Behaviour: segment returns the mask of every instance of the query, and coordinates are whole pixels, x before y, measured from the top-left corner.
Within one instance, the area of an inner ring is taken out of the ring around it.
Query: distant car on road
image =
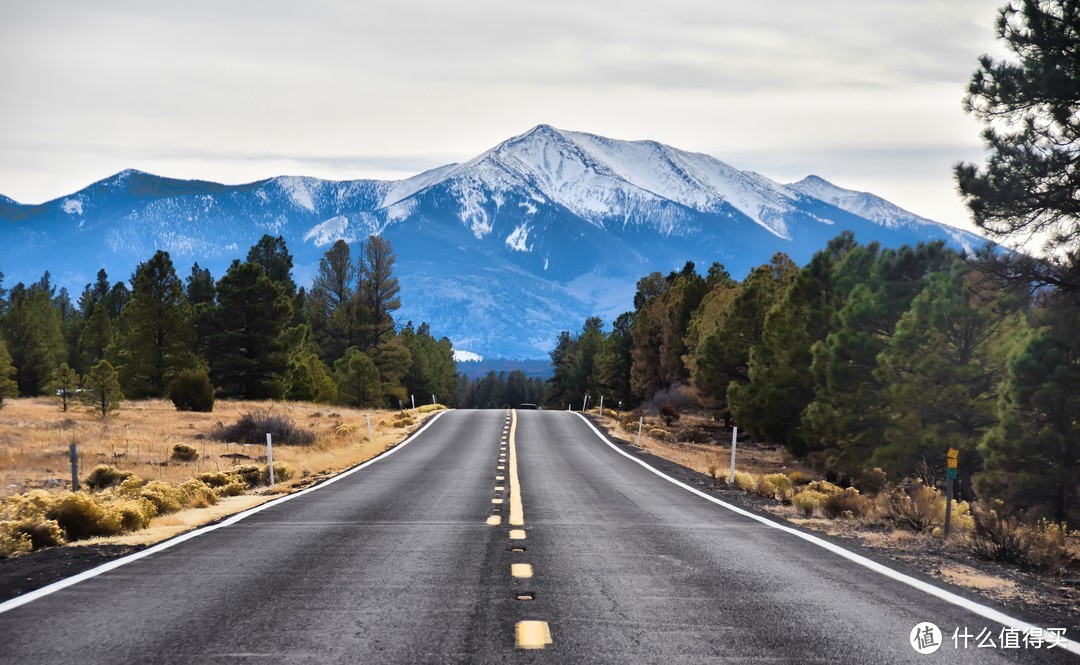
[[[537,410],[539,409],[538,405],[531,403],[523,403],[519,405],[518,409],[523,410]]]

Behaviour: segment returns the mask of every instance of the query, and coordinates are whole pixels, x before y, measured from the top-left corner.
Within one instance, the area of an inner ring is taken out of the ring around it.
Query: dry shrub
[[[336,435],[343,436],[348,435],[360,430],[361,429],[361,425],[357,423],[338,423],[334,429]]]
[[[746,492],[756,492],[758,487],[758,477],[753,474],[744,472],[736,471],[734,475],[735,485],[740,489]]]
[[[852,487],[827,497],[821,505],[821,510],[825,516],[833,519],[843,517],[849,519],[865,516],[869,511],[872,504],[867,498],[862,496],[856,488]]]
[[[922,481],[917,481],[909,493],[896,487],[879,493],[876,502],[877,510],[882,519],[896,527],[917,532],[932,531],[934,527],[944,525],[945,509],[945,497],[936,489],[925,485]],[[964,502],[953,502],[953,523],[960,529],[970,528],[972,524],[968,512],[969,506]]]
[[[173,446],[171,457],[173,461],[189,462],[197,460],[199,455],[198,451],[193,447],[182,443],[178,443]]]
[[[681,416],[675,405],[671,402],[665,402],[660,408],[660,414],[665,423],[668,427],[672,426],[675,422],[679,420]]]
[[[275,482],[278,483],[286,481],[293,477],[294,473],[293,469],[281,462],[275,461],[273,465]],[[260,483],[268,485],[270,481],[269,474],[269,465],[263,465],[260,469]]]
[[[147,528],[152,520],[157,514],[157,509],[151,501],[141,497],[134,498],[119,498],[111,502],[109,507],[116,512],[119,519],[122,531],[137,531]]]
[[[820,509],[822,505],[829,497],[829,495],[819,491],[808,489],[804,489],[793,497],[792,502],[797,509],[806,517],[811,517],[816,510]]]
[[[176,488],[162,481],[149,481],[139,491],[139,496],[153,504],[158,515],[163,515],[179,511],[184,505],[184,498]]]
[[[863,472],[861,476],[854,482],[854,486],[863,494],[869,496],[875,496],[887,487],[887,477],[885,473],[882,469],[877,467]]]
[[[795,492],[795,487],[792,479],[783,473],[776,473],[763,476],[763,480],[768,482],[773,487],[772,497],[786,504],[791,502]]]
[[[810,482],[805,473],[800,470],[792,471],[789,477],[794,485],[804,485]]]
[[[648,429],[646,434],[650,437],[658,441],[666,442],[670,442],[674,441],[674,437],[668,430],[661,428]]]
[[[24,534],[14,534],[8,531],[9,522],[0,522],[0,558],[6,558],[33,550],[31,539]]]
[[[972,511],[974,528],[968,543],[969,550],[976,556],[993,561],[1017,565],[1028,570],[1034,570],[1055,574],[1062,574],[1068,570],[1071,560],[1065,541],[1068,535],[1065,524],[1056,524],[1043,519],[1032,525],[1023,523],[1017,519],[1009,519],[1002,512],[1003,503],[995,500],[990,507],[978,507]]]
[[[183,505],[188,508],[200,508],[215,505],[218,501],[218,496],[213,489],[207,484],[196,478],[192,478],[183,482],[176,488],[182,497]]]
[[[423,405],[417,408],[417,412],[423,414],[447,409],[447,407],[441,404],[426,404],[428,405]]]
[[[416,423],[412,417],[405,415],[403,415],[396,418],[392,423],[392,427],[396,428],[400,428],[411,427]]]
[[[101,504],[91,495],[85,492],[66,492],[58,496],[46,515],[50,519],[56,520],[68,541],[78,540],[98,536],[107,536],[119,534],[123,529],[122,521],[119,513]]]
[[[103,464],[95,467],[89,474],[85,480],[86,486],[91,489],[100,490],[118,485],[133,475],[128,471],[123,471],[110,465]]]
[[[812,481],[806,484],[805,489],[820,492],[828,496],[830,496],[842,493],[844,489],[836,485],[825,480],[821,480],[819,481]]]
[[[273,443],[281,445],[308,445],[314,443],[316,436],[314,432],[300,427],[286,415],[273,413],[269,410],[260,410],[243,415],[236,423],[228,427],[219,424],[210,434],[213,439],[236,443],[261,444],[265,443],[267,433],[271,434]]]
[[[27,517],[14,522],[6,522],[0,523],[0,531],[4,532],[7,536],[25,540],[29,545],[26,551],[46,547],[57,546],[65,544],[62,528],[56,520],[43,518],[31,518]]]

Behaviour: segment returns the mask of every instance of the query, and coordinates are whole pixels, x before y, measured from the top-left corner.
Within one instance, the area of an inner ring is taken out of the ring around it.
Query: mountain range
[[[403,290],[399,320],[428,321],[436,334],[449,336],[462,357],[544,358],[561,329],[578,329],[586,316],[598,315],[608,320],[631,307],[636,281],[649,272],[678,270],[690,259],[702,270],[719,260],[736,279],[781,250],[801,264],[843,230],[853,231],[857,240],[891,246],[939,239],[968,250],[985,242],[979,236],[917,216],[871,194],[847,190],[814,175],[786,185],[711,157],[650,141],[622,141],[540,125],[463,163],[446,165],[403,180],[327,180],[298,176],[282,176],[240,185],[173,179],[128,169],[67,196],[38,205],[25,205],[0,195],[0,268],[7,284],[38,279],[45,270],[76,296],[103,266],[113,280],[126,278],[158,249],[168,250],[182,278],[196,261],[217,277],[264,234],[283,235],[294,258],[296,282],[309,285],[322,255],[337,238],[354,243],[376,233],[390,239],[398,258],[396,272]]]

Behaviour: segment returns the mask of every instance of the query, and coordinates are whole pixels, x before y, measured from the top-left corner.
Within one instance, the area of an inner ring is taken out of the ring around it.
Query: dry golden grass
[[[211,440],[207,437],[219,422],[230,425],[246,413],[264,409],[289,416],[299,425],[318,434],[314,444],[307,446],[275,445],[273,457],[297,470],[291,485],[301,481],[303,476],[338,471],[371,458],[403,439],[407,429],[392,427],[398,415],[396,411],[369,411],[317,404],[237,401],[217,401],[213,413],[178,412],[168,400],[125,402],[118,413],[103,418],[77,406],[63,414],[58,401],[50,398],[6,399],[0,413],[0,498],[42,487],[70,488],[69,444],[74,440],[79,446],[81,480],[98,464],[110,464],[148,480],[161,480],[177,484],[199,473],[217,471],[266,457],[266,446],[231,444]],[[180,442],[194,447],[200,455],[192,462],[171,461],[172,447]],[[375,437],[369,442],[365,416],[370,414]]]
[[[642,437],[642,447],[648,452],[706,475],[710,475],[710,467],[714,468],[718,479],[727,480],[730,470],[730,441],[717,444],[661,441],[648,435],[651,429],[663,428],[662,420],[646,417]],[[776,447],[753,444],[739,444],[736,455],[736,470],[757,474],[788,473],[798,470],[802,471],[806,478],[818,478],[817,474]],[[637,440],[637,424],[633,423],[632,432],[626,431],[618,424],[608,408],[604,408],[605,416],[598,419],[608,428],[611,435],[634,444]],[[680,422],[684,425],[692,425],[700,419],[684,415]],[[597,418],[597,412],[594,408],[589,413]]]

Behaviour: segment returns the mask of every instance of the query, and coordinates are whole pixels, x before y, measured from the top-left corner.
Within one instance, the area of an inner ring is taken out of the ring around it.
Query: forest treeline
[[[970,499],[980,495],[1004,499],[1013,507],[1063,520],[1077,517],[1080,464],[1076,441],[1080,406],[1080,328],[1075,308],[1053,306],[1052,291],[1002,288],[999,278],[940,242],[890,249],[857,243],[851,233],[843,233],[800,268],[782,253],[737,281],[718,263],[701,275],[692,263],[666,276],[655,272],[638,281],[633,310],[618,317],[607,332],[599,318],[588,318],[579,334],[563,331],[551,356],[554,368],[548,401],[554,408],[581,401],[583,394],[604,395],[608,405],[620,400],[628,407],[685,397],[746,429],[757,439],[781,444],[795,455],[839,476],[856,477],[870,467],[880,467],[895,478],[918,476],[932,483],[945,475],[947,449],[960,449],[960,496]]]
[[[186,382],[209,384],[213,393],[226,398],[296,400],[364,406],[399,406],[415,394],[424,403],[432,396],[449,403],[456,389],[452,347],[448,338],[435,339],[427,324],[397,328],[392,315],[400,306],[398,281],[393,274],[395,256],[389,241],[374,235],[361,244],[355,259],[348,243],[339,240],[324,254],[310,291],[293,280],[293,261],[283,238],[265,235],[251,248],[244,261],[236,260],[218,280],[196,263],[184,281],[177,274],[168,252],[160,251],[138,266],[130,280],[112,282],[102,269],[74,302],[65,288],[55,289],[48,272],[37,282],[4,289],[0,273],[0,402],[4,396],[87,393],[104,414],[121,398],[166,397],[183,374]]]

